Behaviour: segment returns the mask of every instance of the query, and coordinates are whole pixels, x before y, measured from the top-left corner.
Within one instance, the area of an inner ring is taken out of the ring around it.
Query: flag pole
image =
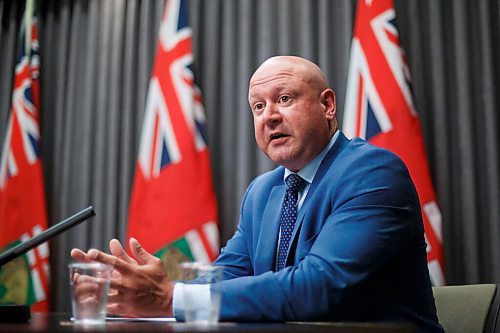
[[[34,8],[35,5],[34,0],[26,0],[25,5],[25,12],[24,21],[23,23],[26,36],[25,41],[25,48],[28,59],[31,55],[31,46],[30,48],[32,29],[31,31],[31,26],[33,18]]]

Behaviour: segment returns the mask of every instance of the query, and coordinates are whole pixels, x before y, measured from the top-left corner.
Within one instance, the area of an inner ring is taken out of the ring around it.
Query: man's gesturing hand
[[[119,241],[115,239],[111,240],[109,245],[111,254],[92,249],[85,253],[78,249],[72,249],[71,254],[72,258],[79,261],[87,261],[92,260],[109,264],[114,266],[113,276],[111,281],[108,302],[108,313],[119,315],[144,317],[163,316],[172,316],[172,306],[173,284],[169,279],[161,260],[144,250],[137,240],[131,238],[129,243],[132,256],[127,255]]]

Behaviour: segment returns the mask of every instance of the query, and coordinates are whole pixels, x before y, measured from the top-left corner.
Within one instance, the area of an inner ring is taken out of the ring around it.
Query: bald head
[[[276,77],[276,73],[280,72],[285,75],[292,75],[302,80],[306,83],[312,86],[315,90],[320,92],[328,88],[328,85],[324,73],[315,63],[303,58],[295,56],[276,56],[270,58],[263,62],[255,72],[251,78],[249,88],[252,88],[252,86],[267,82],[267,81]]]

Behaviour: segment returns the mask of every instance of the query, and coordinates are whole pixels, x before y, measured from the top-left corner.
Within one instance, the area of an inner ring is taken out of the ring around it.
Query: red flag
[[[201,99],[201,93],[194,81],[192,48],[191,43],[192,30],[188,24],[186,2],[177,0],[168,0],[159,31],[159,38],[154,66],[149,85],[140,143],[139,154],[130,206],[128,232],[128,237],[135,237],[149,250],[155,252],[161,259],[167,257],[166,264],[173,266],[177,262],[188,259],[210,263],[217,256],[219,249],[217,218],[217,206],[213,188],[209,154],[206,140],[204,111]]]
[[[40,152],[39,107],[39,70],[38,37],[36,19],[30,12],[32,5],[27,3],[25,17],[26,25],[22,27],[19,53],[16,65],[13,93],[5,140],[2,148],[0,164],[0,248],[4,250],[30,238],[47,228],[47,218]],[[33,311],[47,311],[49,292],[49,249],[46,242],[31,251],[1,268],[0,275],[0,304],[32,304]]]
[[[419,117],[413,105],[409,71],[403,50],[400,46],[393,0],[359,0],[351,50],[343,127],[343,131],[350,137],[359,136],[378,146],[386,148],[400,156],[407,166],[417,189],[422,208],[427,248],[428,264],[433,285],[442,285],[446,282],[444,278],[441,227],[441,213],[437,205],[434,191],[429,172]]]

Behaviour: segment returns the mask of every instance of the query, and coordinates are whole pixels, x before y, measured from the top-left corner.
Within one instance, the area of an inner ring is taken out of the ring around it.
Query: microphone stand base
[[[0,323],[21,323],[28,322],[31,317],[30,307],[27,305],[0,305]]]

